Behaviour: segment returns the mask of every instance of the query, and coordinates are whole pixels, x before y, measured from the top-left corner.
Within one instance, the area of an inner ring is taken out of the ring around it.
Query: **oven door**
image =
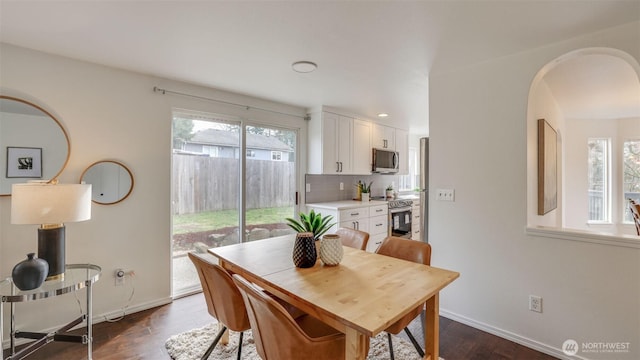
[[[411,223],[412,216],[411,207],[407,207],[401,208],[390,209],[390,219],[391,235],[394,236],[406,238],[411,238],[412,234]]]

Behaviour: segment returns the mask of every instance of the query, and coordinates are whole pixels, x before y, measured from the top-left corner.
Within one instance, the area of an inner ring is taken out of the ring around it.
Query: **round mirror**
[[[128,197],[132,191],[134,183],[133,175],[129,169],[124,165],[115,161],[106,160],[104,161],[99,161],[91,165],[82,173],[80,183],[92,184],[92,201],[98,204],[114,204],[122,201]]]
[[[57,119],[44,109],[30,102],[13,97],[0,95],[0,195],[10,195],[12,184],[25,182],[36,179],[48,180],[57,178],[68,162],[70,153],[70,143],[67,133]]]

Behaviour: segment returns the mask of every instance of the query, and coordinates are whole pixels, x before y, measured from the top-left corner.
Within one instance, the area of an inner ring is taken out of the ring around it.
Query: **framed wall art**
[[[557,133],[545,119],[539,119],[538,122],[538,215],[543,215],[557,208]]]
[[[42,148],[18,147],[7,147],[6,178],[42,178]]]

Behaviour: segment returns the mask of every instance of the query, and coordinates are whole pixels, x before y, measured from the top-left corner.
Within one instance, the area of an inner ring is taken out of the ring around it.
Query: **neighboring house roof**
[[[239,142],[238,137],[238,133],[228,131],[213,129],[206,129],[196,132],[191,140],[187,141],[187,143],[193,143],[210,145],[234,147],[238,147]],[[291,152],[293,150],[286,144],[275,137],[248,133],[246,135],[247,148],[254,149],[274,150]]]

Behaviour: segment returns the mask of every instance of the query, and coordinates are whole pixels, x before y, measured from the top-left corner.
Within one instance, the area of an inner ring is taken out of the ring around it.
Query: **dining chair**
[[[426,265],[430,265],[431,253],[431,246],[421,241],[412,240],[404,238],[389,236],[382,243],[376,251],[377,254],[389,256]],[[421,357],[424,357],[424,352],[413,335],[407,327],[419,314],[422,318],[423,333],[424,331],[424,305],[420,305],[414,309],[409,313],[384,330],[387,332],[390,352],[390,358],[394,360],[394,355],[391,334],[397,334],[404,329],[405,332]]]
[[[345,336],[333,328],[309,315],[305,314],[294,319],[280,303],[239,275],[234,273],[233,279],[242,294],[243,300],[248,312],[257,351],[262,360],[284,360],[317,359],[335,360],[344,359],[345,355]]]
[[[632,199],[629,199],[629,207],[633,218],[637,233],[640,237],[640,204],[636,202]]]
[[[241,359],[242,344],[244,331],[250,329],[250,321],[240,292],[229,273],[220,266],[209,261],[203,255],[199,255],[195,253],[189,252],[188,256],[195,266],[201,283],[206,301],[209,314],[222,324],[222,328],[218,333],[212,343],[202,356],[202,360],[208,359],[211,353],[227,329],[234,331],[240,332],[239,343],[237,355],[237,360]]]
[[[362,231],[354,229],[348,228],[339,228],[336,232],[337,235],[339,235],[343,246],[345,246],[362,250],[365,250],[369,239],[369,233]]]

